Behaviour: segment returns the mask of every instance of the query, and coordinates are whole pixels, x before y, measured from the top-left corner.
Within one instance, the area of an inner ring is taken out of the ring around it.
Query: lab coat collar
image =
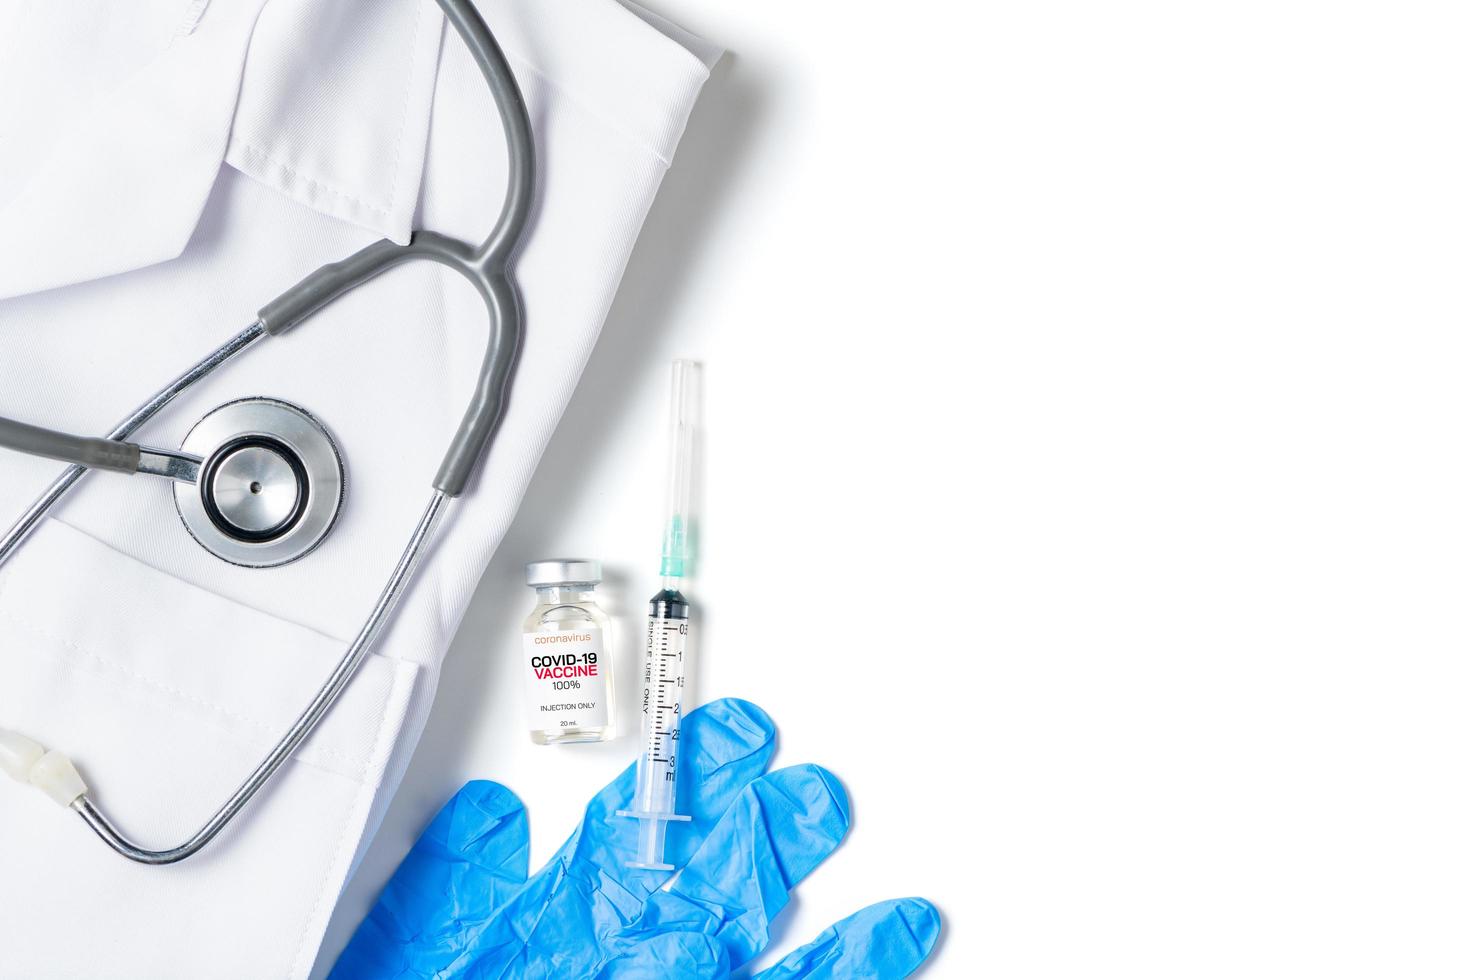
[[[0,299],[139,269],[180,255],[194,232],[222,165],[228,165],[307,207],[401,243],[409,239],[417,210],[445,25],[435,0],[312,0],[274,4],[263,0],[138,0],[139,8],[185,14],[167,45],[119,83],[60,123],[39,165],[7,168],[5,154],[30,149],[26,127],[7,133],[5,111],[0,118]],[[688,104],[661,93],[697,91],[719,52],[704,45],[694,53],[665,36],[675,30],[635,6],[568,0],[476,0],[521,78],[532,107],[548,98],[566,98],[668,163],[688,115]],[[29,63],[64,84],[92,74],[99,52],[52,37],[50,48]],[[116,0],[68,0],[79,18],[116,17]],[[25,46],[25,19],[0,7],[0,37]],[[27,69],[0,63],[0,91],[19,90]],[[46,79],[28,86],[30,99],[51,98]],[[487,127],[497,127],[487,92],[483,95]]]
[[[195,230],[223,162],[305,205],[403,243],[412,232],[444,20],[433,0],[320,0],[303,4],[267,4],[265,0],[194,0],[173,38],[120,84],[60,123],[40,162],[23,170],[18,187],[4,187],[5,167],[0,173],[0,300],[138,269],[179,256]],[[43,79],[28,96],[46,99],[48,86]],[[28,134],[0,132],[0,153],[6,136],[23,141]],[[97,52],[84,48],[75,57],[93,57]]]
[[[182,32],[111,92],[101,95],[59,126],[49,151],[30,170],[18,191],[0,187],[0,199],[9,198],[0,215],[0,298],[33,292],[135,269],[177,256],[191,236],[214,182],[226,146],[248,40],[264,0],[231,0],[214,4],[189,32]],[[52,78],[37,79],[25,97],[45,100]],[[77,53],[81,58],[97,53],[88,46]],[[8,137],[24,140],[31,135],[23,130]]]

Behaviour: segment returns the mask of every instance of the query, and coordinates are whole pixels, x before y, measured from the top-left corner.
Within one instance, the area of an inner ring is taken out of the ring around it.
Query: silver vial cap
[[[542,587],[573,584],[596,584],[602,581],[601,563],[597,560],[587,559],[562,558],[541,560],[526,564],[526,583],[533,587]]]

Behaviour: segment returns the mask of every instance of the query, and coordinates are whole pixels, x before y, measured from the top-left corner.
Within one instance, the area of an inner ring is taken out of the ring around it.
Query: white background
[[[529,804],[537,866],[572,828],[586,799],[635,754],[632,738],[594,747],[537,748],[525,737],[517,630],[532,601],[520,564],[565,552],[602,558],[607,605],[620,617],[622,718],[628,724],[643,601],[655,586],[665,369],[676,355],[707,362],[708,441],[697,698],[737,695],[762,703],[781,726],[780,764],[819,760],[846,781],[855,807],[848,843],[802,887],[776,942],[785,951],[864,903],[917,893],[940,905],[947,927],[929,977],[1464,977],[1470,967],[1470,792],[1467,788],[1467,356],[1467,16],[1453,3],[820,4],[659,0],[657,10],[734,52],[716,71],[656,204],[599,347],[448,659],[434,715],[384,827],[340,906],[322,961],[328,963],[432,812],[467,778],[497,778]]]

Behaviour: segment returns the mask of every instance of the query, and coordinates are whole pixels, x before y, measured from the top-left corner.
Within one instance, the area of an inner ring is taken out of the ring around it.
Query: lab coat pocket
[[[47,520],[0,573],[0,723],[72,756],[91,789],[91,796],[123,831],[148,848],[170,847],[189,837],[217,810],[285,732],[341,657],[346,643],[208,592],[141,563],[58,521]],[[0,976],[304,977],[358,846],[417,678],[417,666],[370,655],[326,719],[256,799],[204,851],[178,865],[156,869],[130,863],[100,843],[82,821],[25,786],[0,783],[0,834],[30,846],[2,852],[0,878],[26,881],[26,890],[0,888]],[[86,942],[69,941],[74,922],[87,922]]]

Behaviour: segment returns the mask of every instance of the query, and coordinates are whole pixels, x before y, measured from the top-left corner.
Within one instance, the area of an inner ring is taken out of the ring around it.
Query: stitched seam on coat
[[[536,65],[510,48],[505,48],[505,53],[529,71],[548,88],[560,95],[587,115],[601,122],[611,131],[622,137],[631,144],[648,152],[668,169],[673,162],[657,149],[650,142],[623,125],[610,114],[603,112],[581,98],[575,91],[553,78]]]
[[[328,196],[347,202],[364,211],[386,218],[392,217],[394,204],[398,198],[399,183],[404,140],[409,112],[412,86],[405,83],[397,135],[394,139],[395,150],[390,170],[389,198],[385,207],[369,203],[358,193],[350,192],[317,179],[275,158],[261,146],[232,136],[230,142],[245,153],[284,173],[289,180],[306,185],[314,197]],[[417,45],[423,19],[423,3],[414,6],[417,12],[411,46],[412,58],[406,75],[411,79],[419,62]]]
[[[258,145],[231,137],[231,144],[262,162],[283,171],[290,179],[306,184],[313,192],[340,199],[366,211],[386,218],[392,215],[392,203],[398,197],[398,182],[403,146],[403,132],[406,127],[409,95],[406,85],[403,114],[396,145],[390,189],[389,207],[371,205],[358,194],[322,182],[276,159]],[[571,89],[550,76],[538,66],[511,48],[504,48],[505,54],[528,71],[545,86],[634,146],[649,153],[668,170],[673,161],[650,142],[619,122],[615,117],[596,108]],[[422,20],[422,6],[415,27],[415,52],[411,70],[417,63],[416,42]],[[432,92],[429,101],[435,101]]]
[[[323,872],[317,888],[318,897],[312,911],[303,924],[297,952],[293,964],[293,975],[299,975],[303,972],[302,967],[310,968],[310,963],[302,963],[308,953],[308,940],[312,925],[322,913],[322,906],[327,896],[326,883],[343,858],[343,852],[348,842],[347,835],[339,835],[339,844],[330,861]],[[370,808],[381,783],[381,772],[378,782],[371,787],[367,786],[366,773],[379,761],[384,735],[390,726],[386,710],[379,720],[372,747],[363,765],[363,779],[359,782],[356,800],[351,812],[354,816],[365,805]],[[389,689],[389,700],[398,687],[396,673]],[[360,834],[351,840],[354,851],[361,838]],[[333,902],[339,896],[338,890],[333,889]],[[401,731],[401,725],[395,729]],[[316,953],[312,950],[312,959]]]
[[[369,204],[360,197],[352,193],[319,181],[272,157],[264,150],[253,144],[242,141],[234,141],[234,145],[242,151],[257,158],[261,161],[286,173],[291,180],[306,184],[316,193],[322,196],[335,197],[349,202],[366,211],[385,216],[390,214],[390,209]]]
[[[390,212],[399,195],[399,181],[404,138],[409,110],[412,84],[405,84],[403,100],[389,184],[388,212]],[[424,3],[415,4],[416,16],[413,36],[410,42],[411,60],[406,78],[411,82],[418,64],[418,43],[423,17]],[[429,110],[432,113],[433,93],[433,86],[430,86],[428,94]]]
[[[175,37],[187,36],[194,33],[203,17],[211,0],[191,0],[185,10],[176,32]]]
[[[8,622],[40,638],[56,644],[95,663],[104,669],[118,673],[156,692],[213,712],[229,720],[258,730],[268,735],[276,734],[277,727],[164,683],[108,658],[71,640],[56,634],[34,623],[24,620],[7,610],[0,610],[0,621]],[[366,773],[366,765],[357,763],[352,757],[338,750],[314,746],[311,753],[328,760],[337,760],[347,772],[338,773],[352,778],[352,772]]]

